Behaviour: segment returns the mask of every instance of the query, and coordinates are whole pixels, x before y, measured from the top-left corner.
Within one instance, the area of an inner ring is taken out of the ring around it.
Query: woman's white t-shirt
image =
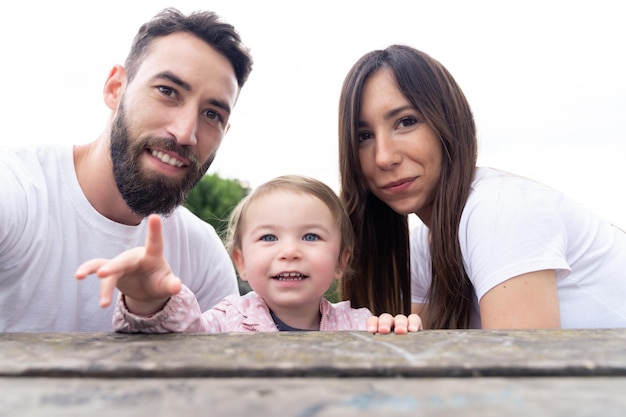
[[[475,289],[474,307],[471,318],[471,327],[480,327],[478,302],[488,291],[504,281],[521,274],[548,269],[556,270],[562,328],[597,328],[626,327],[626,234],[562,193],[531,180],[489,168],[477,168],[471,191],[460,220],[459,238],[465,269]],[[428,243],[428,229],[421,221],[411,231],[412,303],[426,303],[431,277],[431,264]]]

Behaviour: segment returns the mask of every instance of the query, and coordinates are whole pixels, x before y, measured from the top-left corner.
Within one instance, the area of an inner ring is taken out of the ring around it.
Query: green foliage
[[[190,191],[184,204],[191,212],[214,227],[221,238],[225,238],[226,229],[228,225],[228,217],[233,208],[250,192],[250,188],[246,185],[244,185],[238,180],[220,178],[216,173],[209,175],[205,175],[197,185]],[[238,277],[239,290],[242,295],[250,291],[249,285]]]
[[[325,294],[324,297],[325,298],[331,302],[335,303],[341,301],[339,297],[338,288],[338,280],[334,280],[332,284]]]
[[[197,185],[190,191],[184,204],[187,208],[200,218],[213,226],[216,230],[219,236],[224,237],[230,212],[250,191],[249,186],[242,184],[238,179],[224,179],[215,174],[210,175],[205,175]]]

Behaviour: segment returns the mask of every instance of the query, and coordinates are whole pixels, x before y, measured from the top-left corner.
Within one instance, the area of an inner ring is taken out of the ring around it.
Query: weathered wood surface
[[[552,416],[575,417],[623,417],[626,413],[626,380],[622,378],[603,377],[459,378],[245,378],[150,378],[128,379],[104,378],[0,378],[0,417],[198,417],[210,416],[275,417],[412,417],[429,416],[452,417],[535,417]]]
[[[514,376],[626,376],[626,330],[500,331],[429,331],[406,335],[373,335],[363,332],[307,332],[303,333],[130,335],[110,333],[94,334],[0,334],[0,376],[177,377],[275,377],[282,376],[333,377],[400,376],[407,377]]]
[[[429,331],[404,336],[368,334],[364,332],[188,335],[184,334],[152,335],[94,334],[0,334],[0,417],[143,416],[201,415],[261,417],[352,417],[437,415],[443,417],[472,416],[491,417],[566,416],[613,417],[626,415],[626,334],[625,330],[512,331]]]

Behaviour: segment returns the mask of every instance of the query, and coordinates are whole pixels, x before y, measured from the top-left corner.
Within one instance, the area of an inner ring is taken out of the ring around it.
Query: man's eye
[[[316,241],[320,239],[319,235],[312,233],[308,233],[303,236],[303,240],[308,241]]]
[[[175,94],[175,90],[169,87],[165,86],[158,86],[157,88],[162,95],[169,97],[173,96]]]
[[[208,118],[211,120],[222,122],[223,122],[223,119],[220,114],[216,112],[211,110],[207,110],[205,114],[206,114],[207,118]]]
[[[272,242],[277,240],[276,236],[269,234],[261,236],[260,240],[268,242]]]

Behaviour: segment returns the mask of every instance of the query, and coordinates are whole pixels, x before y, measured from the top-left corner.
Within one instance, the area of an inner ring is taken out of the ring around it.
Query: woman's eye
[[[308,233],[303,236],[303,240],[308,241],[316,241],[320,239],[319,235],[312,233]]]
[[[371,139],[372,135],[368,132],[359,132],[357,138],[359,142],[362,142],[366,140]]]
[[[276,241],[277,239],[275,235],[268,234],[266,235],[261,236],[260,240],[262,241],[271,242]]]
[[[411,126],[417,123],[417,119],[413,117],[403,117],[398,123],[400,126],[404,127]]]

